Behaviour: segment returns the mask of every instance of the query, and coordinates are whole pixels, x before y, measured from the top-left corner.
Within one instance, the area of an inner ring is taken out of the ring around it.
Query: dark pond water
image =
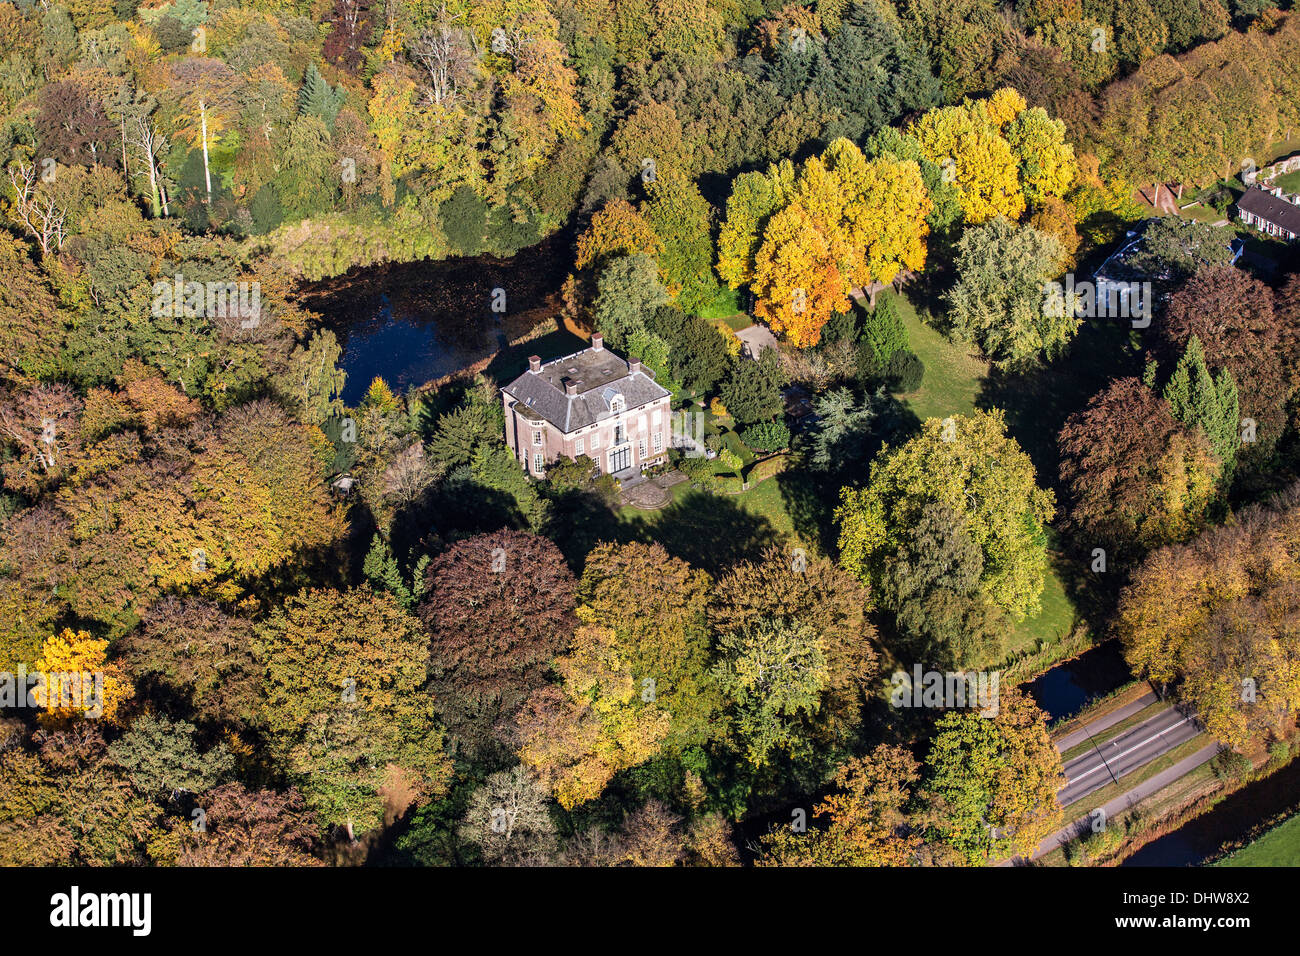
[[[360,401],[373,378],[380,376],[397,392],[444,377],[490,357],[541,319],[558,311],[560,289],[570,266],[570,236],[566,230],[507,259],[484,256],[360,267],[336,277],[302,285],[301,292],[308,307],[321,314],[325,324],[335,332],[344,350],[340,363],[347,376],[342,399],[350,406]],[[504,304],[504,312],[493,311],[494,300]]]
[[[1080,711],[1091,701],[1107,694],[1132,679],[1132,675],[1123,658],[1119,640],[1111,640],[1099,645],[1070,661],[1058,665],[1027,684],[1025,689],[1047,715],[1049,723],[1072,716]]]
[[[1242,840],[1261,822],[1283,812],[1294,809],[1300,801],[1300,760],[1294,761],[1268,777],[1253,783],[1226,798],[1208,812],[1191,820],[1178,829],[1152,842],[1124,861],[1125,867],[1196,866],[1216,852],[1225,842]]]

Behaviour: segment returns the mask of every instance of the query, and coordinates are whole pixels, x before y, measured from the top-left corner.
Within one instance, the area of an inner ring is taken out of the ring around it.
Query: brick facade
[[[626,361],[604,347],[598,334],[591,349],[542,365],[535,355],[528,371],[502,390],[506,442],[518,462],[531,476],[544,477],[546,466],[560,457],[576,458],[584,454],[594,460],[601,473],[628,472],[666,459],[670,441],[671,416],[670,395],[634,357]]]

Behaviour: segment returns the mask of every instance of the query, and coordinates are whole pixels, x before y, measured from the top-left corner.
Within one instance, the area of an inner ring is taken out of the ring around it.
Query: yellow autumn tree
[[[1021,184],[1029,203],[1040,204],[1050,198],[1063,196],[1071,187],[1079,173],[1073,146],[1065,141],[1065,125],[1059,120],[1053,120],[1040,106],[1022,111],[1007,128],[1007,139],[1019,161]]]
[[[388,384],[382,377],[376,376],[372,381],[362,402],[363,407],[376,407],[386,414],[390,414],[400,409],[400,402]]]
[[[861,160],[860,151],[847,140],[837,140],[832,149],[841,145],[848,147],[837,154],[828,149],[822,156],[811,157],[804,163],[795,186],[794,201],[806,211],[827,243],[828,250],[845,280],[852,281],[862,270],[861,262],[862,250],[853,243],[849,233],[850,207],[857,205],[856,187],[862,180],[861,164],[854,163],[854,151]],[[837,162],[838,169],[830,165]]]
[[[518,718],[522,741],[519,756],[523,763],[533,769],[566,810],[597,797],[616,773],[654,757],[669,732],[671,718],[656,705],[652,683],[639,688],[613,629],[588,624],[577,629],[569,653],[557,659],[554,667],[563,679],[563,687],[547,686],[533,693]]]
[[[859,284],[874,282],[891,283],[901,270],[918,271],[926,262],[926,238],[930,231],[926,219],[933,207],[918,164],[913,160],[899,161],[889,158],[880,158],[866,165],[866,179],[859,200],[850,207],[856,217],[861,209],[861,221],[854,224],[854,239],[860,237],[865,255],[865,268]]]
[[[848,285],[839,269],[830,243],[808,211],[797,201],[771,218],[757,257],[752,287],[757,297],[755,313],[798,347],[814,346],[820,339],[820,330],[834,313],[847,311],[850,306],[847,297]]]
[[[788,160],[764,174],[748,173],[736,178],[719,241],[718,274],[734,288],[748,281],[757,297],[756,313],[801,348],[818,343],[821,328],[833,313],[848,310],[848,291],[874,281],[891,282],[902,269],[916,270],[924,267],[931,202],[917,163],[886,157],[868,160],[859,147],[844,137],[834,140],[821,155],[809,158],[796,172]]]
[[[939,166],[945,179],[956,188],[965,219],[970,224],[981,224],[1000,215],[1017,222],[1026,209],[1025,197],[1020,183],[1018,158],[1000,129],[1004,114],[1011,104],[1004,97],[998,100],[991,111],[984,101],[967,101],[959,105],[930,110],[909,129],[920,145],[924,157]]]
[[[806,207],[826,237],[839,269],[850,287],[863,286],[873,281],[891,282],[901,268],[918,269],[925,263],[925,238],[930,230],[924,219],[933,207],[917,164],[913,161],[901,162],[891,157],[869,160],[851,140],[842,137],[833,141],[820,157],[811,158],[804,166],[796,189],[796,198]]]
[[[44,641],[40,656],[34,663],[33,672],[43,681],[34,690],[35,702],[43,709],[39,719],[44,723],[59,725],[76,718],[115,720],[120,706],[134,696],[134,689],[124,671],[115,663],[107,662],[108,641],[93,638],[88,632],[66,629]]]
[[[635,207],[624,199],[613,199],[593,216],[588,228],[578,239],[576,266],[581,269],[597,264],[611,256],[643,253],[657,258],[662,250],[662,243],[652,227]]]
[[[752,280],[754,261],[762,240],[762,231],[769,217],[789,202],[794,190],[795,172],[793,164],[787,159],[767,169],[767,173],[753,172],[743,173],[734,180],[726,208],[726,217],[719,231],[717,271],[720,278],[734,289]]]
[[[1009,87],[1002,87],[996,91],[984,101],[989,121],[999,132],[1005,131],[1008,125],[1020,115],[1027,107],[1026,102],[1019,92]]]

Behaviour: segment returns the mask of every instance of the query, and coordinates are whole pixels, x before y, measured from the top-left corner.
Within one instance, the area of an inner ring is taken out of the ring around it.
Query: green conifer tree
[[[879,299],[873,311],[868,315],[862,333],[862,340],[871,350],[878,364],[883,367],[896,352],[908,349],[909,341],[907,332],[892,296],[885,295]]]
[[[363,574],[376,590],[384,590],[394,595],[402,605],[409,608],[413,605],[415,600],[410,590],[403,581],[399,566],[387,543],[376,533],[373,537],[371,546],[363,562]]]
[[[1201,428],[1222,463],[1221,478],[1231,476],[1239,444],[1237,429],[1239,410],[1235,380],[1227,369],[1221,370],[1217,376],[1212,376],[1205,362],[1203,348],[1197,336],[1192,336],[1173,374],[1164,389],[1163,396],[1177,419],[1191,428]]]
[[[342,87],[332,89],[313,62],[308,67],[304,75],[303,84],[299,91],[298,110],[300,115],[313,116],[321,120],[331,132],[346,93]]]

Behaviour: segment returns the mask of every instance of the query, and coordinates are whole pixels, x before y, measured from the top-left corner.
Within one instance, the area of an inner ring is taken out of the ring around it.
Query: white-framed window
[[[661,411],[656,409],[652,411],[651,418],[652,427],[658,428],[661,423]]]
[[[620,394],[613,396],[610,402],[610,411],[616,413],[625,411],[626,405],[624,397]]]
[[[652,441],[652,446],[655,454],[661,453],[663,449],[662,432],[660,431],[653,432]]]
[[[591,447],[593,451],[600,447],[600,438],[598,433],[593,433],[591,436]]]
[[[533,469],[535,473],[540,474],[544,471],[545,460],[543,452],[536,452],[534,455]]]
[[[533,446],[542,446],[543,442],[543,432],[539,430],[533,431]]]
[[[575,450],[577,455],[581,455],[585,454],[585,440],[581,438],[576,440]]]
[[[646,440],[642,438],[638,440],[638,458],[643,460],[646,456]]]

